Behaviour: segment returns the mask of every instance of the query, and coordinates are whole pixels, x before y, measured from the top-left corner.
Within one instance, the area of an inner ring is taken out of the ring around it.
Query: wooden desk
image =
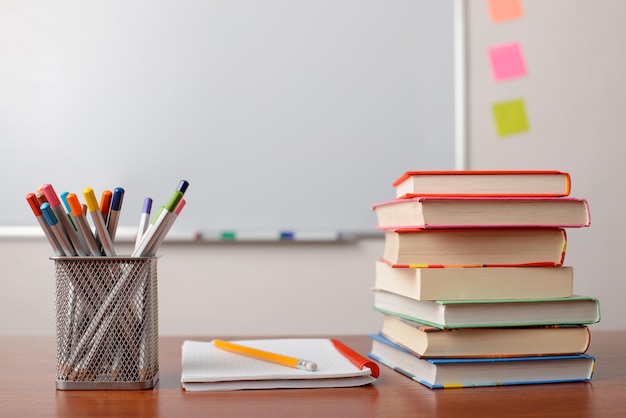
[[[592,330],[592,342],[589,352],[597,357],[596,371],[592,383],[578,383],[463,389],[431,390],[385,367],[381,367],[381,376],[375,384],[359,388],[266,390],[213,393],[186,393],[180,387],[182,337],[164,337],[160,338],[160,382],[155,390],[137,391],[56,391],[55,386],[55,344],[52,337],[0,337],[0,416],[25,418],[33,416],[50,417],[142,416],[149,417],[257,417],[399,417],[426,416],[458,417],[467,416],[485,417],[492,416],[523,417],[535,416],[582,417],[626,417],[626,332],[605,332]],[[363,355],[371,347],[368,337],[340,337]]]

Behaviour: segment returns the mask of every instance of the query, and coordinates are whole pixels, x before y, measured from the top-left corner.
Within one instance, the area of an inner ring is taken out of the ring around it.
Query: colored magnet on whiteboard
[[[487,0],[487,3],[491,19],[493,23],[498,23],[523,17],[523,11],[521,3],[521,0]]]
[[[235,240],[236,238],[236,233],[232,231],[223,231],[222,233],[221,231],[220,238],[222,240]]]
[[[496,81],[501,81],[519,77],[525,76],[527,72],[526,67],[522,53],[521,46],[517,43],[509,43],[511,44],[502,45],[490,48],[488,52],[490,62],[493,76]]]
[[[514,134],[525,132],[529,130],[529,126],[526,113],[524,101],[522,99],[510,100],[512,101],[501,102],[493,104],[493,113],[497,130],[498,136],[502,137]]]
[[[291,231],[284,231],[280,232],[280,239],[283,240],[294,240],[295,236],[293,232]]]

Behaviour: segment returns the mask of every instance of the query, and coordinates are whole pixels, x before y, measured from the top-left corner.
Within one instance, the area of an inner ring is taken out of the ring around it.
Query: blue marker
[[[71,245],[74,249],[71,254],[65,254],[70,255],[75,255],[86,256],[87,252],[83,247],[74,227],[71,223],[65,211],[63,209],[60,201],[52,185],[50,184],[44,184],[41,188],[57,220],[60,224],[59,226],[62,232],[68,239]]]
[[[71,255],[76,256],[77,254],[75,251],[68,238],[54,213],[52,208],[48,202],[43,203],[40,208],[44,217],[44,218],[50,227],[55,237],[61,246],[63,250],[66,255]]]
[[[189,185],[189,182],[185,180],[181,180],[178,185],[177,189],[175,189],[179,191],[183,194],[185,193]]]
[[[124,195],[124,189],[120,187],[114,189],[112,197],[111,205],[106,224],[108,232],[112,242],[114,241],[120,213]]]

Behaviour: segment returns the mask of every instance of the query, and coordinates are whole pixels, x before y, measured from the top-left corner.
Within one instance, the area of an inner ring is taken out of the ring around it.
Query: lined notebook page
[[[314,361],[318,366],[318,370],[313,372],[301,370],[247,357],[222,350],[215,347],[212,342],[184,341],[182,349],[182,382],[207,382],[249,380],[317,379],[362,376],[370,376],[370,370],[366,368],[361,370],[355,366],[337,350],[329,339],[307,338],[292,339],[241,340],[232,342],[250,347],[298,358]]]

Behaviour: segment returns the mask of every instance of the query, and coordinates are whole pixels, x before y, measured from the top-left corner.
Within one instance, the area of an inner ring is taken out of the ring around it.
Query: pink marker
[[[45,196],[60,225],[59,229],[60,233],[68,238],[71,244],[71,253],[66,255],[76,256],[74,255],[86,256],[87,254],[82,246],[74,228],[69,221],[67,214],[62,207],[59,199],[51,184],[44,184],[41,189]]]

